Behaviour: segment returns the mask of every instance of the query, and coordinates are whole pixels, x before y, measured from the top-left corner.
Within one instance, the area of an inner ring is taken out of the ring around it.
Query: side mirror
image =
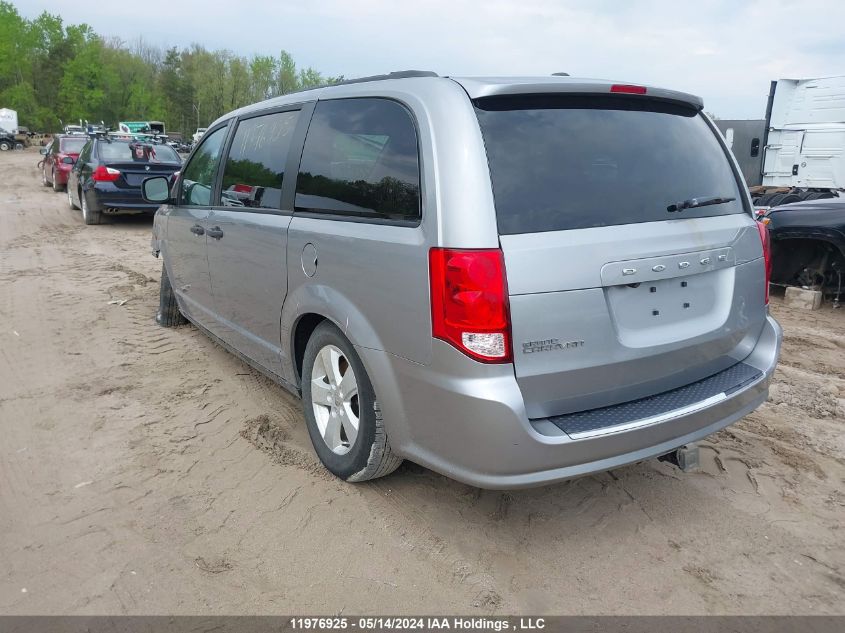
[[[64,164],[68,164],[71,165],[75,164],[76,160],[71,157],[67,156],[63,157],[61,162]]]
[[[41,148],[39,151],[41,155],[46,155],[47,153],[47,149],[45,148]]]
[[[156,176],[145,179],[142,184],[142,194],[145,201],[152,203],[166,203],[170,197],[168,177],[163,176]]]

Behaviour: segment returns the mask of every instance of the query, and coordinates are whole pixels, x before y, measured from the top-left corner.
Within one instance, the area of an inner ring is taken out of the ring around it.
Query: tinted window
[[[270,208],[279,210],[281,203],[281,189],[290,141],[298,118],[299,111],[290,111],[256,117],[241,121],[238,125],[224,169],[220,202],[225,206]]]
[[[83,146],[80,155],[77,161],[77,164],[81,164],[90,160],[93,143],[89,141]]]
[[[173,149],[166,145],[140,142],[114,141],[99,141],[98,146],[98,156],[102,162],[148,162],[171,163],[180,163],[181,160]]]
[[[344,99],[318,102],[307,135],[297,182],[296,209],[362,217],[413,220],[420,218],[419,164],[415,127],[409,112],[397,102],[381,99]]]
[[[718,215],[743,212],[739,188],[725,153],[709,126],[696,110],[640,99],[588,97],[503,97],[477,100],[476,109],[485,142],[500,234],[510,234],[582,228]],[[715,196],[736,198],[732,203],[686,209],[679,213],[668,213],[667,206],[692,198]]]
[[[188,164],[182,172],[182,185],[179,204],[189,206],[209,206],[214,179],[221,152],[222,145],[227,128],[223,127],[204,137]]]
[[[79,153],[82,149],[87,141],[87,138],[66,138],[60,140],[59,144],[62,152],[67,153]]]

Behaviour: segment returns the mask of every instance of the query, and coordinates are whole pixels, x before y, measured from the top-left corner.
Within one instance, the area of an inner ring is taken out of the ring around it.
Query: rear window
[[[113,141],[109,142],[103,141],[98,144],[98,156],[102,162],[130,162],[135,161],[139,162],[182,163],[176,151],[166,145],[160,144],[152,144],[140,142]]]
[[[577,96],[488,97],[475,102],[488,158],[500,235],[585,228],[740,213],[744,211],[737,182],[726,155],[711,128],[695,109],[643,99]],[[716,196],[736,199],[732,202],[668,212],[667,207],[686,200]]]
[[[87,138],[66,138],[60,140],[60,150],[65,153],[74,153],[78,154],[87,141]]]

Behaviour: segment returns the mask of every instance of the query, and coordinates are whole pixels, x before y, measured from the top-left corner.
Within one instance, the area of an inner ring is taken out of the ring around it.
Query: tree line
[[[291,55],[283,50],[276,56],[265,55],[241,56],[227,50],[209,50],[199,44],[165,49],[147,43],[140,37],[131,43],[98,34],[87,24],[65,24],[60,16],[44,12],[32,20],[22,17],[12,3],[0,0],[0,106],[18,111],[19,125],[40,131],[58,131],[62,123],[77,123],[81,119],[113,126],[120,120],[157,120],[165,122],[168,129],[188,134],[198,127],[203,127],[230,110],[271,97],[310,87],[340,81],[344,77],[326,77],[311,67],[298,69]]]

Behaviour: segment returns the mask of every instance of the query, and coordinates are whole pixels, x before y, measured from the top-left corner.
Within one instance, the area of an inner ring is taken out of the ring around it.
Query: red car
[[[44,158],[41,164],[43,186],[51,185],[56,192],[62,191],[66,186],[69,173],[77,159],[82,148],[88,140],[88,136],[72,135],[56,136],[50,144],[41,150]]]

